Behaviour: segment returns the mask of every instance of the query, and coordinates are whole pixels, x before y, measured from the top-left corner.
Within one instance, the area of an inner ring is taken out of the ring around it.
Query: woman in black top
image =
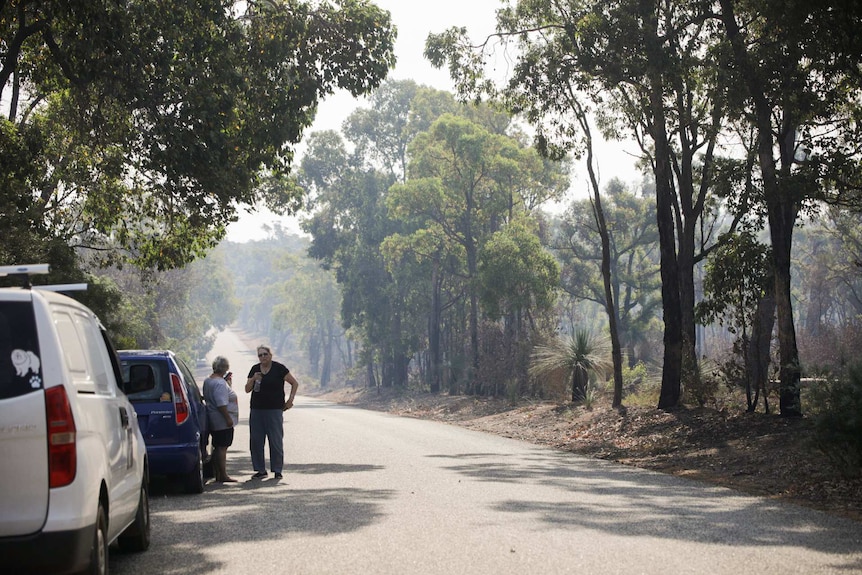
[[[264,453],[264,443],[269,441],[270,467],[277,480],[282,478],[284,454],[283,443],[283,412],[292,407],[298,386],[298,382],[283,364],[273,361],[270,347],[262,345],[257,347],[258,363],[250,369],[244,391],[251,394],[249,423],[251,459],[255,473],[252,478],[262,478],[267,476]],[[285,383],[291,384],[290,396],[285,399]]]

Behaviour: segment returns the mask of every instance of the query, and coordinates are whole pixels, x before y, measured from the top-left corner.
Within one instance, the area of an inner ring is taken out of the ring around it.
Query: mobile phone
[[[225,374],[225,379],[230,379],[232,376],[232,371],[231,373],[230,371]]]

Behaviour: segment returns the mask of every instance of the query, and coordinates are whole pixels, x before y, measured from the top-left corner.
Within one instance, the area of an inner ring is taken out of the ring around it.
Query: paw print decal
[[[32,389],[39,389],[41,386],[42,382],[41,378],[37,375],[33,375],[30,379],[30,384]]]
[[[40,367],[40,360],[33,352],[16,349],[11,352],[11,361],[16,370],[18,376],[22,377],[31,371],[35,374],[38,375]]]

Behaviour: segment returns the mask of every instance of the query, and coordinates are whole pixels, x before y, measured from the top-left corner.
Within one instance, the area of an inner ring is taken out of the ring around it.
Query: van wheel
[[[150,542],[151,530],[148,491],[146,479],[143,479],[141,486],[139,502],[134,522],[122,533],[118,539],[118,543],[121,550],[128,552],[139,552],[148,549]]]
[[[198,494],[203,493],[205,481],[203,475],[203,468],[201,460],[200,452],[199,452],[196,466],[192,471],[183,477],[183,481],[186,492]]]
[[[81,573],[81,575],[107,575],[108,571],[108,547],[107,524],[105,512],[102,502],[100,501],[97,512],[97,516],[89,564]]]

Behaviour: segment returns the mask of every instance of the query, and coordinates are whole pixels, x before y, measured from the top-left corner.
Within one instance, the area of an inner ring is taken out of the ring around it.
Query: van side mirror
[[[129,381],[123,383],[123,391],[127,394],[132,394],[150,390],[155,387],[155,378],[152,366],[144,364],[131,365],[129,371]]]

